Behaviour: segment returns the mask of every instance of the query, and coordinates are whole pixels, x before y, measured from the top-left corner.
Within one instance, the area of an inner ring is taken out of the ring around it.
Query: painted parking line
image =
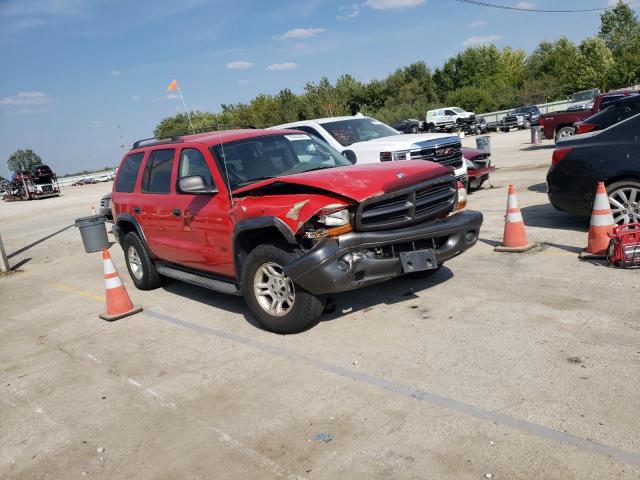
[[[482,419],[522,432],[595,453],[608,456],[629,465],[640,465],[640,453],[626,451],[531,422],[490,410],[471,404],[448,398],[431,392],[381,378],[310,357],[293,351],[211,327],[184,320],[162,313],[146,309],[142,313],[152,318],[196,332],[244,345],[278,357],[296,361],[325,372],[330,373],[423,402],[477,418]],[[66,291],[74,292],[75,288],[65,285],[57,285]],[[82,289],[76,292],[90,299]],[[92,296],[102,298],[97,295]]]

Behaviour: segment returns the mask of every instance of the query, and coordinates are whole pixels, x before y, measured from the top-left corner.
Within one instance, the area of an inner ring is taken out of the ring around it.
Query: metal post
[[[10,268],[7,256],[4,247],[1,236],[0,237],[0,272],[9,272]]]

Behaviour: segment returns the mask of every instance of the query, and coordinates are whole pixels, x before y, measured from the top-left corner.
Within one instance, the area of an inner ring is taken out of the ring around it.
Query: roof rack
[[[136,149],[141,147],[148,146],[158,145],[170,143],[182,142],[182,139],[180,135],[177,135],[170,138],[166,138],[160,139],[154,137],[143,139],[137,141],[133,143],[132,149]]]

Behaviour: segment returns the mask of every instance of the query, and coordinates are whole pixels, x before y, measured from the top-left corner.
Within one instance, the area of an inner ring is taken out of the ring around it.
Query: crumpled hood
[[[370,148],[375,147],[380,149],[380,151],[400,151],[410,149],[415,146],[418,147],[430,143],[439,143],[459,140],[459,138],[447,134],[431,133],[421,133],[417,134],[403,134],[395,135],[353,143],[343,149],[348,150],[353,150],[357,152],[359,148]]]
[[[453,169],[431,162],[418,160],[416,161],[401,161],[340,167],[315,171],[280,177],[259,182],[234,190],[233,194],[247,193],[278,183],[294,184],[323,190],[360,202],[368,198],[384,194],[443,175],[451,173]]]

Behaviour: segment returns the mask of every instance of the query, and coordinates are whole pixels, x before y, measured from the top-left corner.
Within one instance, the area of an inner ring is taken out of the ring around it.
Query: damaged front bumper
[[[464,211],[439,220],[432,221],[400,229],[366,232],[353,232],[334,238],[325,238],[302,257],[283,268],[284,273],[304,289],[317,295],[351,290],[390,279],[408,272],[402,261],[412,252],[426,251],[435,259],[438,265],[472,247],[477,241],[483,217],[480,212]]]

